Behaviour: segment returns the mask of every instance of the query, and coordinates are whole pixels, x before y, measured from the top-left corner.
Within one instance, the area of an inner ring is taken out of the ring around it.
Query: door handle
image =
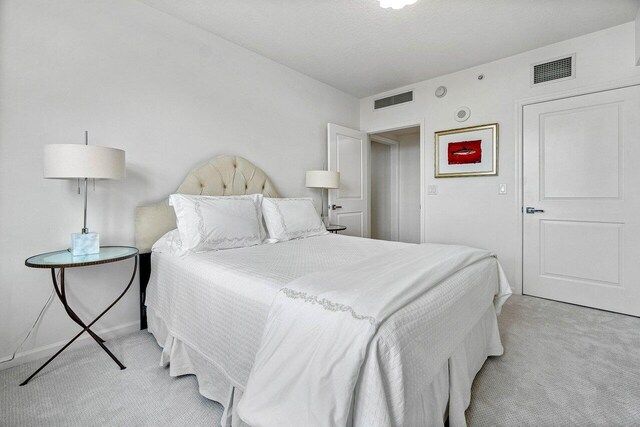
[[[536,209],[533,207],[526,207],[526,212],[527,214],[544,213],[544,210],[540,209]]]
[[[334,204],[332,204],[331,207],[332,210],[339,209],[343,208],[342,207],[342,206]]]

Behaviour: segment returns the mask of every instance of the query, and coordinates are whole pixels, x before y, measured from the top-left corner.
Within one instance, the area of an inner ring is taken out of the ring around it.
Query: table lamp
[[[328,224],[328,215],[325,217],[324,198],[324,193],[326,189],[335,189],[339,188],[340,182],[340,172],[320,170],[306,171],[306,188],[318,188],[322,189],[322,196],[321,194],[322,204],[321,218],[326,227]]]
[[[88,132],[85,132],[85,144],[50,144],[44,146],[44,178],[57,179],[72,179],[84,180],[84,223],[81,233],[71,233],[71,251],[73,256],[93,254],[100,252],[99,233],[88,231],[87,224],[88,179],[122,179],[125,175],[125,151],[119,149],[88,145]],[[80,184],[77,189],[80,193]]]

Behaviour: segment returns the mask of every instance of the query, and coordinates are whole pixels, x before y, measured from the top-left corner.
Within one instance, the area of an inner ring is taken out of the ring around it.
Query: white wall
[[[399,241],[411,243],[420,243],[420,135],[418,134],[403,135],[398,137],[399,179]]]
[[[391,150],[389,145],[384,144],[371,141],[370,157],[371,181],[371,210],[370,214],[371,218],[371,235],[372,239],[390,240],[391,234]]]
[[[48,271],[25,268],[24,259],[33,254],[69,247],[69,233],[80,231],[82,218],[82,198],[75,193],[74,182],[42,179],[42,146],[51,143],[83,143],[83,130],[90,130],[90,143],[126,149],[128,177],[123,181],[100,182],[89,196],[89,228],[101,232],[101,244],[134,244],[134,206],[158,200],[176,189],[190,168],[218,154],[234,154],[247,157],[265,170],[283,195],[314,195],[319,206],[319,193],[304,189],[304,170],[321,168],[325,161],[327,121],[357,128],[359,100],[142,4],[127,0],[4,0],[0,4],[0,207],[0,360],[9,355],[33,321],[52,288]],[[71,303],[83,318],[90,319],[120,292],[132,266],[130,262],[72,270],[67,273]],[[79,327],[68,319],[57,299],[49,308],[37,333],[25,345],[22,351],[50,349],[74,335]],[[98,330],[129,331],[138,328],[138,280],[127,296],[98,325]]]
[[[640,9],[638,9],[638,13],[636,15],[636,65],[640,66]]]
[[[640,67],[635,66],[635,25],[632,22],[469,69],[418,83],[384,93],[392,94],[405,89],[413,89],[415,102],[374,112],[372,108],[373,100],[383,94],[361,99],[361,130],[369,132],[395,128],[425,120],[425,185],[438,185],[438,195],[426,197],[425,237],[428,242],[458,243],[486,248],[497,252],[515,291],[521,291],[521,279],[516,277],[516,262],[519,255],[517,244],[519,231],[517,224],[520,213],[516,195],[516,102],[523,99],[571,90],[584,89],[606,82],[628,80],[640,76]],[[433,135],[435,131],[489,123],[498,122],[500,126],[499,177],[486,177],[433,179]],[[577,77],[571,80],[530,88],[530,64],[570,53],[577,53]],[[471,110],[471,118],[463,124],[454,121],[454,112],[458,106],[468,106]],[[449,89],[446,97],[439,99],[434,96],[435,88],[443,84]],[[498,195],[498,183],[508,184],[508,195]],[[476,78],[479,74],[485,74],[483,81]]]

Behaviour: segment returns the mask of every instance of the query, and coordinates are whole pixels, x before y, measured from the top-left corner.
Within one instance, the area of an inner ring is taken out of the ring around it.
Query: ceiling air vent
[[[575,54],[567,56],[548,61],[545,61],[540,63],[532,64],[532,70],[531,74],[532,78],[531,85],[538,85],[563,80],[570,79],[575,77]]]
[[[413,91],[406,92],[387,97],[375,100],[374,103],[374,109],[379,109],[388,107],[404,103],[413,101]]]

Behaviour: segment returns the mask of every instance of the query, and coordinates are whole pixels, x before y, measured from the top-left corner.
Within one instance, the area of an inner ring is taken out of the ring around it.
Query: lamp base
[[[71,233],[71,250],[72,256],[80,256],[85,255],[96,254],[100,252],[99,233],[93,232],[88,233]]]

